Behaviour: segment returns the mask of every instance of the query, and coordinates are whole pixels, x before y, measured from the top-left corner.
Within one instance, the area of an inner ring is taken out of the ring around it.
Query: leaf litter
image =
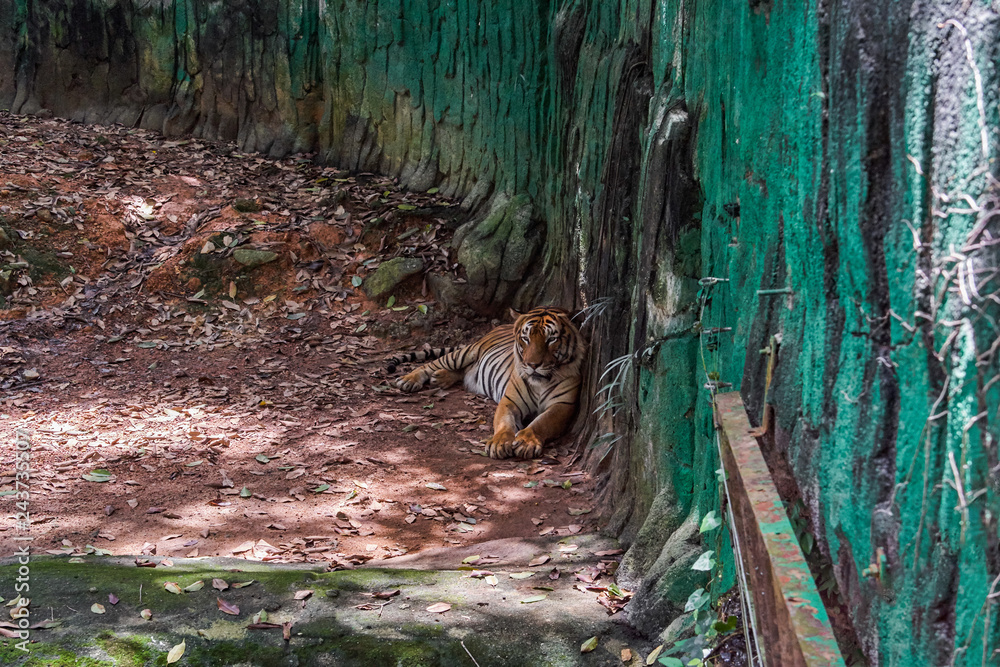
[[[383,369],[384,358],[419,344],[452,345],[472,341],[492,326],[486,319],[448,316],[419,277],[375,303],[363,291],[364,281],[392,257],[418,257],[426,271],[462,280],[448,243],[465,214],[442,194],[406,192],[390,179],[315,165],[310,155],[274,160],[210,141],[165,139],[154,133],[120,127],[93,127],[0,113],[0,223],[17,233],[13,246],[0,252],[11,278],[0,312],[7,325],[0,334],[1,456],[12,461],[16,428],[30,432],[33,450],[32,531],[55,554],[77,559],[93,555],[135,555],[138,567],[170,567],[170,558],[220,555],[271,562],[326,563],[329,569],[347,569],[377,558],[504,537],[533,537],[532,507],[545,506],[551,535],[571,535],[595,527],[581,520],[593,501],[588,477],[561,465],[573,455],[566,444],[547,447],[542,463],[482,457],[495,405],[461,391],[427,391],[414,397],[397,391]],[[276,254],[274,260],[249,270],[236,260],[249,250]],[[13,473],[0,466],[0,502],[12,502]],[[49,273],[32,270],[33,256],[50,254]],[[542,470],[547,478],[526,491],[523,484]],[[170,581],[165,587],[175,594],[199,594]],[[84,488],[98,485],[112,491],[106,496]],[[90,533],[92,544],[67,539]]]

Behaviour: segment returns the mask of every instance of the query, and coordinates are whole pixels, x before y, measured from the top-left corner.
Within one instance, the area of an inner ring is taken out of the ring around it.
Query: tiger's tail
[[[395,355],[391,357],[387,360],[386,371],[391,374],[396,372],[398,366],[403,363],[422,362],[434,360],[444,356],[454,351],[462,349],[461,345],[456,347],[452,347],[432,348],[424,350]]]

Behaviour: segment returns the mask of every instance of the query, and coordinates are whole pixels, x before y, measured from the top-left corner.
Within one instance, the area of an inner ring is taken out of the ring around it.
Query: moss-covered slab
[[[422,272],[424,268],[423,261],[417,258],[398,257],[382,263],[371,277],[364,281],[364,289],[370,298],[377,299],[390,294],[397,286],[408,278]]]
[[[253,268],[276,260],[278,256],[276,253],[269,251],[245,248],[238,248],[233,253],[233,257],[236,262],[247,268]]]
[[[471,665],[470,654],[482,666],[607,665],[626,647],[644,655],[653,647],[630,638],[597,602],[595,593],[578,590],[571,572],[601,560],[593,554],[608,541],[582,537],[574,550],[553,541],[529,544],[524,551],[510,551],[511,558],[477,567],[493,569],[497,582],[470,577],[472,568],[456,553],[454,569],[430,570],[370,568],[325,573],[322,566],[272,565],[235,559],[177,559],[172,566],[139,567],[129,558],[94,558],[78,564],[51,557],[32,557],[28,570],[30,623],[55,626],[31,629],[27,645],[19,638],[0,639],[0,664],[19,667],[50,665],[75,667],[163,665],[170,648],[184,641],[186,649],[180,665],[407,665]],[[12,600],[19,564],[8,559],[0,568],[0,595]],[[522,555],[548,553],[552,559],[540,567],[528,567]],[[593,635],[600,638],[599,649],[582,655],[578,647]],[[247,628],[263,610],[274,629]],[[452,605],[448,611],[433,614],[426,609],[437,602]],[[218,599],[238,608],[236,616],[220,610]],[[530,578],[514,579],[510,572],[534,571]],[[172,593],[165,587],[171,582],[190,590]],[[216,578],[231,586],[223,591],[212,586]],[[539,594],[547,597],[537,602],[521,602]],[[92,612],[94,604],[103,605],[104,613]],[[254,581],[243,588],[233,588],[234,583]],[[151,620],[142,618],[143,609],[150,609]],[[285,641],[282,625],[291,624]],[[559,579],[548,576],[558,568]]]

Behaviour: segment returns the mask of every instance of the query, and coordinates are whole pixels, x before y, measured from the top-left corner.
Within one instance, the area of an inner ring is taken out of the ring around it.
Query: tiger
[[[390,368],[403,361],[434,359],[397,379],[395,385],[405,392],[416,392],[428,384],[445,389],[463,380],[466,390],[492,399],[498,404],[493,421],[493,434],[486,442],[487,455],[495,459],[518,457],[527,459],[539,457],[545,443],[565,433],[571,424],[575,411],[582,378],[581,368],[586,348],[581,335],[567,311],[559,308],[541,307],[516,316],[514,323],[497,327],[476,342],[462,347],[430,350],[392,358]]]

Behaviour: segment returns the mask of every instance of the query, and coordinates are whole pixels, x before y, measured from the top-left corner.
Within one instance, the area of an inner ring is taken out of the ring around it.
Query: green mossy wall
[[[345,167],[393,174],[415,190],[437,185],[483,217],[492,201],[515,201],[545,232],[542,253],[516,300],[604,307],[593,326],[593,387],[605,363],[640,352],[622,389],[623,407],[585,424],[591,463],[604,474],[608,525],[632,545],[622,575],[640,589],[632,617],[645,631],[658,631],[678,612],[679,591],[667,590],[692,553],[691,521],[718,505],[715,446],[704,385],[707,372],[741,390],[755,419],[764,411],[766,357],[757,351],[782,334],[768,402],[775,408],[775,447],[788,463],[814,522],[817,544],[830,557],[868,659],[881,665],[989,664],[1000,645],[997,602],[986,599],[1000,572],[997,324],[996,217],[999,15],[987,2],[822,0],[513,2],[469,0],[269,1],[0,0],[0,105],[24,113],[39,112],[238,141],[243,148],[276,154],[305,150]],[[701,311],[698,277],[729,279],[708,288]],[[707,344],[697,327],[733,327]],[[757,290],[787,288],[791,294],[757,295]]]

